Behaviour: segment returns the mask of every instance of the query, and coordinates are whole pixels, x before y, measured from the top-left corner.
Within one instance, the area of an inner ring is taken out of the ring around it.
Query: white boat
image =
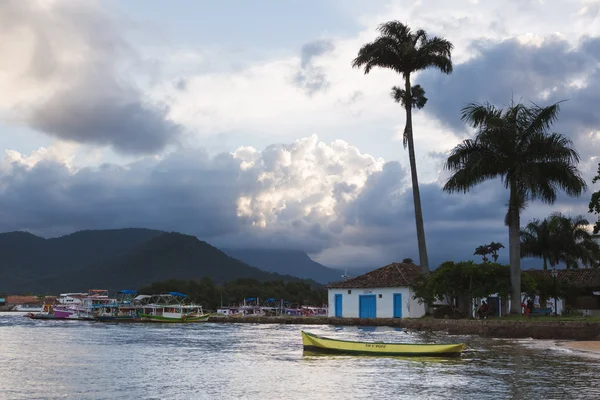
[[[43,304],[18,304],[20,305],[15,305],[12,309],[12,311],[25,312],[33,312],[31,313],[38,312],[42,312],[43,308]]]
[[[202,322],[207,322],[211,314],[203,314],[202,306],[194,304],[185,304],[189,301],[187,295],[177,292],[169,292],[169,293],[150,296],[151,297],[148,303],[139,306],[138,311],[139,318],[143,322],[164,322],[169,323]]]

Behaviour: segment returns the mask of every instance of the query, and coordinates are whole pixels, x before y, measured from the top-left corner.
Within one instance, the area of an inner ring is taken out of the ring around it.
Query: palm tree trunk
[[[412,126],[412,110],[410,77],[408,74],[405,78],[406,102],[405,101],[406,112],[406,122],[405,131],[407,139],[411,174],[415,217],[419,254],[419,260],[422,272],[425,273],[429,272],[429,267],[426,244],[422,211],[417,173]]]
[[[510,270],[511,292],[511,305],[510,314],[521,314],[521,288],[520,247],[520,214],[518,192],[516,185],[511,182],[508,217],[509,233],[509,248]]]

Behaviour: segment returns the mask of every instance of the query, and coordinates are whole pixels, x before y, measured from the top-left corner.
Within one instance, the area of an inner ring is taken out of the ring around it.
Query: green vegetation
[[[543,266],[545,270],[549,266],[554,267],[563,262],[567,268],[578,268],[580,264],[587,266],[597,266],[600,259],[600,247],[593,239],[591,235],[587,230],[589,223],[583,216],[569,217],[565,216],[560,213],[554,213],[542,221],[536,219],[528,223],[525,229],[521,230],[521,257],[537,257],[543,259]]]
[[[185,293],[195,302],[201,305],[208,310],[215,310],[221,305],[221,301],[224,306],[231,305],[239,305],[244,298],[257,297],[264,301],[269,298],[282,299],[292,305],[311,305],[320,306],[327,303],[327,291],[322,287],[313,287],[305,282],[285,282],[281,280],[274,280],[261,282],[255,279],[238,279],[218,285],[212,279],[205,277],[198,281],[192,280],[169,280],[155,283],[139,289],[140,294],[154,294],[175,291]]]
[[[539,200],[551,204],[555,202],[558,189],[564,190],[568,195],[579,196],[586,186],[577,169],[579,156],[569,139],[559,133],[550,133],[549,129],[557,117],[559,110],[559,103],[544,107],[534,105],[527,107],[521,104],[513,104],[505,110],[499,109],[491,104],[470,104],[462,109],[462,119],[477,130],[475,137],[464,141],[453,149],[446,162],[446,168],[453,173],[442,189],[447,192],[466,192],[484,181],[499,178],[509,191],[509,203],[505,221],[509,231],[510,280],[513,299],[520,298],[521,286],[520,213],[530,201]],[[511,313],[520,314],[520,302],[511,302]]]
[[[591,213],[600,214],[600,190],[593,193],[589,205],[589,212]],[[600,216],[598,220],[595,224],[593,230],[594,234],[600,233]],[[598,168],[597,175],[593,178],[592,183],[597,183],[600,179],[600,162]]]
[[[415,293],[415,298],[420,298],[430,306],[436,299],[445,299],[451,304],[463,304],[462,311],[466,313],[470,311],[471,298],[483,298],[497,293],[499,297],[506,299],[511,292],[510,279],[510,266],[487,262],[479,264],[469,261],[457,262],[447,261],[428,274],[422,276],[418,284],[414,287]],[[521,283],[522,291],[530,296],[539,295],[542,302],[556,294],[561,298],[566,299],[566,304],[575,304],[578,297],[584,294],[583,290],[577,287],[571,282],[567,280],[560,280],[556,282],[556,287],[553,279],[549,277],[536,277],[524,270],[521,274]],[[521,299],[520,294],[516,305],[520,307]]]
[[[403,76],[404,82],[403,88],[395,86],[392,89],[392,97],[405,108],[406,120],[403,138],[404,148],[408,146],[411,174],[420,264],[423,272],[428,272],[429,268],[417,172],[413,137],[412,118],[412,108],[422,109],[427,101],[424,89],[419,85],[411,86],[411,74],[430,68],[435,68],[446,74],[451,74],[453,67],[451,59],[452,44],[445,39],[437,37],[429,37],[424,30],[418,30],[414,32],[407,26],[398,21],[390,21],[380,25],[378,29],[380,35],[376,40],[361,47],[356,58],[352,61],[352,67],[363,68],[366,75],[375,67],[389,69]]]
[[[423,276],[415,289],[416,296],[421,298],[431,305],[435,299],[446,299],[451,303],[456,299],[466,299],[486,297],[491,293],[497,293],[502,297],[508,295],[510,289],[509,274],[509,267],[498,264],[486,262],[479,264],[469,261],[459,262],[447,261],[428,274]]]

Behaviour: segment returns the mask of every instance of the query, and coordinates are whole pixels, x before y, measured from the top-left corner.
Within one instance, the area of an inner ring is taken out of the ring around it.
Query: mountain
[[[326,267],[312,260],[304,251],[296,250],[260,249],[221,249],[227,254],[232,257],[265,271],[291,275],[306,279],[312,279],[323,284],[341,280],[342,271]]]
[[[68,274],[94,264],[100,263],[123,256],[131,252],[137,247],[154,237],[163,234],[161,231],[131,228],[127,229],[102,230],[94,231],[81,231],[57,238],[45,239],[26,232],[12,232],[0,234],[0,291],[29,291],[32,282],[51,278],[58,274]]]
[[[134,289],[159,281],[170,279],[198,279],[207,276],[219,283],[240,278],[253,278],[262,281],[280,279],[286,281],[302,280],[296,277],[270,273],[250,266],[225,254],[220,250],[193,236],[142,229],[124,229],[100,231],[83,231],[54,239],[44,239],[24,232],[14,232],[0,235],[0,250],[3,258],[0,264],[0,292],[14,293],[19,292],[53,293],[69,291],[85,291],[92,288],[103,288],[111,290]],[[308,281],[312,285],[319,285],[313,281]]]

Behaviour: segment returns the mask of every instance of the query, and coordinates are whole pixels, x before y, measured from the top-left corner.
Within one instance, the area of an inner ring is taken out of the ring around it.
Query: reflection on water
[[[452,336],[442,333],[407,332],[396,328],[238,324],[113,324],[71,321],[34,321],[13,313],[0,313],[0,399],[106,399],[119,398],[170,399],[455,399],[600,399],[600,376],[596,358],[554,346],[552,342],[528,340],[498,340],[469,336]],[[416,343],[465,342],[469,346],[461,358],[407,358],[312,354],[302,350],[300,330],[341,339]]]

